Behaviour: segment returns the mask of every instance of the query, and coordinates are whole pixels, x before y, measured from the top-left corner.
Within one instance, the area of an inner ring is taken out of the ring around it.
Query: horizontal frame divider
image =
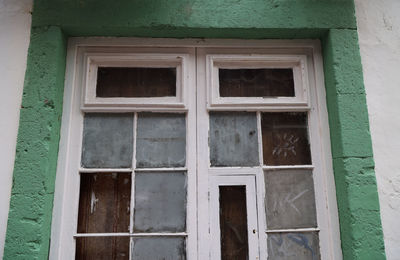
[[[185,232],[182,232],[178,233],[78,233],[74,235],[75,238],[82,237],[186,237],[188,234]]]

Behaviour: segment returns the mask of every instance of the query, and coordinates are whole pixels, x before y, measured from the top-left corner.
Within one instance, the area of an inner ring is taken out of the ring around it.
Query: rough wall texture
[[[60,29],[55,26],[32,30],[28,57],[28,61],[20,115],[20,124],[18,137],[9,215],[7,236],[4,251],[4,259],[46,259],[48,255],[54,186],[57,158],[63,94],[63,86],[65,67],[66,41]]]
[[[5,252],[6,259],[45,258],[48,252],[52,204],[62,101],[62,90],[65,59],[65,43],[63,32],[71,36],[88,36],[92,35],[113,36],[181,37],[238,38],[323,38],[327,94],[335,176],[336,181],[343,253],[345,259],[372,259],[377,260],[385,258],[380,221],[366,106],[352,0],[306,0],[281,1],[275,0],[233,1],[229,0],[191,1],[167,1],[163,0],[143,1],[123,1],[115,2],[100,0],[65,1],[37,0],[35,4],[33,19],[34,32],[32,36],[21,117],[10,214]]]
[[[14,164],[19,115],[26,65],[29,42],[31,20],[32,0],[0,0],[0,117],[2,120],[0,122],[0,163],[1,167],[0,176],[0,259],[2,259],[6,232],[11,189]]]
[[[357,30],[338,30],[332,29],[324,39],[324,65],[331,138],[333,161],[339,211],[342,246],[344,259],[385,259],[384,244],[382,239],[371,239],[382,237],[382,232],[380,222],[379,204],[375,178],[368,118],[362,74],[361,60],[358,47]]]
[[[400,141],[396,134],[400,132],[400,122],[399,118],[400,104],[399,100],[400,94],[400,79],[399,75],[400,61],[400,9],[400,0],[356,0],[356,10],[361,53],[369,114],[377,180],[381,209],[381,213],[387,258],[391,260],[399,259],[400,255],[400,173],[399,155],[400,147]]]

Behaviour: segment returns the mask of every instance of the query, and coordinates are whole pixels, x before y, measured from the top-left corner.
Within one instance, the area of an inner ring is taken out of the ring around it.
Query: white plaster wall
[[[376,170],[383,228],[387,258],[389,260],[400,260],[400,139],[398,135],[400,131],[400,0],[355,0],[360,45],[368,107]]]
[[[0,163],[1,167],[0,176],[0,259],[2,259],[6,230],[13,171],[19,115],[26,64],[29,41],[31,20],[32,0],[0,0],[0,119]]]

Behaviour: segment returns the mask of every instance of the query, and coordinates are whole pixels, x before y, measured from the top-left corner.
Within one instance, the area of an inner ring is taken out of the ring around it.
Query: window
[[[66,80],[62,135],[57,178],[50,258],[60,259],[338,259],[340,252],[338,222],[332,171],[321,65],[318,42],[233,41],[157,40],[126,39],[119,43],[86,39],[72,39],[70,43]]]

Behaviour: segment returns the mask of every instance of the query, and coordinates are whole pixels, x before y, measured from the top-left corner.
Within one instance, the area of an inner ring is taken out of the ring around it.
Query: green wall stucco
[[[195,38],[239,38],[258,39],[281,38],[319,38],[322,42],[333,159],[340,223],[342,246],[344,259],[376,260],[385,259],[384,247],[381,226],[367,111],[354,13],[354,4],[352,0],[188,0],[182,1],[168,0],[35,0],[34,5],[32,31],[21,112],[14,174],[6,241],[4,259],[46,259],[48,255],[54,188],[61,117],[66,46],[66,38],[70,36],[117,36]]]

